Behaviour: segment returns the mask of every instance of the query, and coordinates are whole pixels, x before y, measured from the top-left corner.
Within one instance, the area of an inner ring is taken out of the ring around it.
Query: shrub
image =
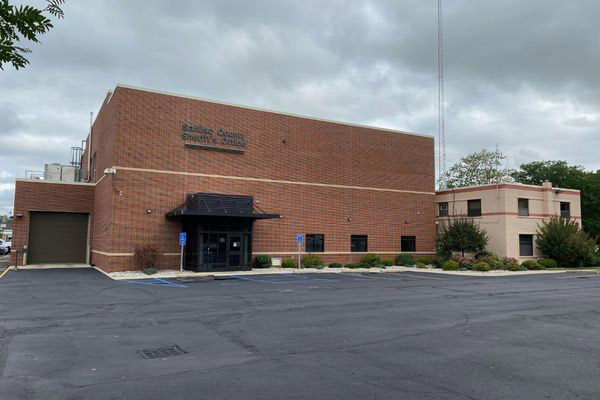
[[[476,262],[478,263],[473,264],[473,270],[478,271],[486,272],[491,270],[491,268],[489,264],[483,261]]]
[[[582,230],[576,221],[554,217],[539,227],[536,240],[537,246],[540,251],[545,257],[554,259],[560,267],[566,268],[573,267],[581,267],[594,254],[596,243],[587,233]]]
[[[445,260],[443,257],[437,255],[433,257],[432,256],[431,263],[435,268],[441,268]]]
[[[134,257],[136,264],[144,269],[151,269],[156,267],[156,262],[160,253],[156,245],[144,245],[135,247],[134,253]]]
[[[460,268],[471,269],[473,264],[473,259],[467,257],[459,256],[461,255],[456,255],[452,257],[452,260],[456,261],[459,265]]]
[[[416,267],[422,269],[427,268],[427,264],[417,261],[416,263]]]
[[[502,269],[507,270],[513,271],[517,271],[521,269],[520,268],[519,262],[517,259],[509,257],[504,257],[502,261]]]
[[[415,262],[412,256],[408,254],[399,254],[396,258],[396,264],[402,266],[414,266]]]
[[[358,268],[358,265],[353,263],[347,263],[349,264],[345,264],[344,267],[347,268],[351,269]]]
[[[361,257],[360,262],[360,264],[362,264],[364,268],[376,267],[382,264],[382,261],[380,257],[375,254],[373,254],[369,253]]]
[[[484,249],[476,254],[475,258],[477,259],[481,259],[487,257],[496,257],[493,253],[489,251]]]
[[[459,269],[460,267],[459,263],[453,260],[449,260],[445,262],[444,262],[442,266],[442,269],[448,271],[454,271]]]
[[[293,268],[297,267],[297,263],[294,259],[290,258],[287,258],[282,261],[282,267],[285,268]]]
[[[539,270],[543,269],[542,265],[540,265],[537,261],[533,260],[526,260],[522,262],[521,265],[522,268],[526,268],[528,270]]]
[[[383,258],[381,261],[381,263],[385,266],[392,266],[393,264],[393,259],[391,258]]]
[[[418,257],[416,261],[426,265],[429,265],[431,262],[431,258],[427,256],[420,256],[422,257]]]
[[[320,257],[316,255],[312,254],[308,254],[301,257],[301,263],[303,267],[307,268],[320,266],[324,265]]]
[[[538,261],[538,262],[542,267],[547,268],[558,268],[558,265],[555,260],[548,258],[544,258],[539,260]]]
[[[271,256],[267,255],[257,255],[255,258],[254,266],[257,268],[271,268],[272,266],[272,261]]]
[[[442,254],[447,254],[455,251],[460,252],[463,257],[466,251],[475,253],[482,252],[487,244],[488,238],[486,231],[469,219],[457,219],[459,220],[450,221],[446,224],[442,225],[437,241],[438,247],[438,251]]]
[[[157,273],[157,270],[154,268],[145,268],[147,269],[143,269],[142,272],[147,275],[151,275]]]
[[[329,268],[341,268],[344,266],[340,263],[330,263],[329,266]]]
[[[498,269],[502,269],[502,261],[496,256],[492,254],[493,255],[487,255],[479,258],[478,261],[487,263],[490,267],[490,268],[495,270]]]

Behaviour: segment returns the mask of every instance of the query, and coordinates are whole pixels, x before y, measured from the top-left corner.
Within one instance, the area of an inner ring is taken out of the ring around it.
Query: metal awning
[[[215,217],[231,217],[240,218],[263,219],[280,218],[280,214],[272,214],[266,213],[255,204],[252,196],[244,196],[208,193],[197,193],[188,195],[185,203],[165,214],[167,218],[172,218],[188,216]]]

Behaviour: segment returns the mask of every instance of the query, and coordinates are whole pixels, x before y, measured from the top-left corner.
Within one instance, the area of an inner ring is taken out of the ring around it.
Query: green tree
[[[460,158],[459,162],[455,163],[440,179],[440,186],[445,186],[445,188],[454,188],[474,185],[478,185],[501,182],[512,181],[511,173],[512,171],[504,167],[506,157],[498,150],[491,152],[485,149],[481,150],[483,151],[471,153]],[[441,184],[445,181],[445,185]]]
[[[40,9],[26,5],[16,6],[12,5],[6,0],[0,0],[0,69],[4,69],[2,64],[11,63],[15,69],[23,68],[30,62],[25,58],[25,54],[32,52],[29,48],[18,45],[23,39],[33,42],[39,43],[38,37],[50,30],[53,26],[50,20],[43,14],[46,12],[57,18],[63,18],[64,14],[60,6],[64,4],[65,0],[47,0],[47,5],[44,9]]]
[[[583,229],[598,240],[600,240],[600,171],[587,171],[581,166],[568,165],[567,161],[537,161],[529,163],[522,164],[519,170],[512,172],[512,176],[516,182],[527,184],[540,185],[545,181],[549,181],[556,187],[571,189],[576,189],[581,191],[581,201]]]
[[[578,267],[595,264],[595,259],[594,255],[596,243],[587,233],[582,230],[577,222],[573,220],[556,218],[552,219],[538,227],[536,243],[539,250],[546,257],[553,259],[563,268]]]
[[[467,219],[458,219],[456,220],[448,220],[448,223],[442,225],[437,241],[439,254],[446,257],[450,256],[452,252],[461,252],[463,257],[466,251],[476,253],[484,251],[488,241],[487,232],[482,228],[471,220]]]

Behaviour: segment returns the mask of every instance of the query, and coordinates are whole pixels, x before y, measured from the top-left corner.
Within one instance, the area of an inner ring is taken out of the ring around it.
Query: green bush
[[[354,263],[349,263],[344,265],[345,268],[353,269],[358,268],[358,265]]]
[[[469,219],[458,219],[442,225],[437,241],[438,252],[441,254],[450,254],[453,252],[460,252],[463,257],[466,252],[478,253],[484,251],[488,241],[488,237],[486,231]]]
[[[157,270],[154,268],[145,268],[147,269],[143,269],[142,272],[147,275],[151,275],[157,273]]]
[[[341,268],[344,266],[340,263],[330,263],[329,266],[329,268]]]
[[[521,270],[521,268],[518,260],[514,258],[508,257],[504,257],[502,261],[502,269],[512,271],[517,271]]]
[[[443,257],[437,255],[433,257],[432,256],[431,263],[435,268],[441,268],[445,260]]]
[[[492,270],[502,269],[502,261],[496,256],[492,254],[490,255],[483,256],[477,259],[478,262],[483,262],[487,263],[490,267]]]
[[[472,265],[473,270],[477,271],[486,272],[491,270],[492,269],[488,263],[483,261],[479,261]]]
[[[308,268],[320,266],[324,265],[320,257],[316,255],[312,254],[308,254],[301,257],[301,263],[303,267]]]
[[[539,250],[545,257],[554,259],[560,267],[567,268],[584,266],[587,260],[590,260],[595,251],[596,243],[587,233],[582,230],[577,222],[573,220],[558,218],[554,217],[538,228],[536,244]]]
[[[459,263],[453,260],[449,260],[445,262],[444,262],[442,266],[442,269],[448,271],[454,271],[459,269],[460,267]]]
[[[521,265],[522,268],[526,268],[528,270],[540,270],[544,268],[537,261],[533,260],[526,260],[522,262]]]
[[[431,264],[431,258],[427,256],[421,256],[417,258],[416,261],[421,263],[427,265]]]
[[[422,269],[427,268],[427,264],[417,261],[416,263],[416,267]]]
[[[361,257],[360,262],[363,266],[363,268],[367,268],[376,267],[382,265],[382,261],[380,257],[375,254],[373,254],[369,253]]]
[[[282,267],[285,268],[293,268],[297,267],[297,263],[294,259],[290,258],[287,258],[282,261]]]
[[[254,266],[257,268],[271,268],[272,266],[272,261],[271,256],[267,255],[257,255],[255,258]]]
[[[414,266],[415,262],[412,256],[408,254],[399,254],[396,258],[396,265],[403,266]]]
[[[383,258],[381,261],[382,264],[387,267],[388,266],[392,266],[393,264],[394,263],[392,258]]]
[[[538,260],[538,264],[545,268],[558,268],[558,265],[556,261],[552,259],[547,258],[543,258],[543,259]]]

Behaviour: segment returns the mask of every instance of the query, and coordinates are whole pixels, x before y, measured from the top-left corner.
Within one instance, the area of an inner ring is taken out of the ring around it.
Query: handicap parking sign
[[[181,246],[185,246],[186,244],[186,232],[180,232],[179,237],[179,245]]]
[[[302,234],[298,234],[297,237],[297,243],[300,244],[302,243]]]

